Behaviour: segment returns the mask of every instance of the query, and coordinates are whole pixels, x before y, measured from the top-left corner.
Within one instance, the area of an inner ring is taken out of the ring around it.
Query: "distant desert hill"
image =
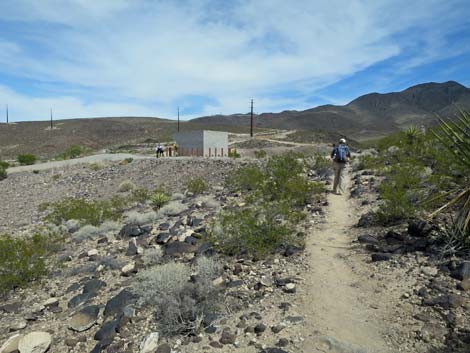
[[[32,153],[38,156],[48,158],[56,156],[72,144],[76,144],[96,150],[143,142],[160,142],[171,141],[173,135],[177,130],[177,121],[147,117],[115,117],[113,118],[99,118],[60,120],[54,122],[54,128],[51,132],[49,121],[24,122],[5,124],[0,124],[0,159],[14,158],[20,153]],[[249,127],[229,126],[222,126],[215,124],[209,125],[203,122],[181,122],[181,130],[208,129],[233,132],[249,132]]]
[[[305,130],[317,130],[336,131],[358,139],[383,135],[413,125],[432,125],[436,120],[436,114],[445,117],[454,115],[459,109],[470,110],[470,89],[454,81],[442,83],[425,83],[408,88],[403,91],[383,94],[373,93],[362,96],[343,106],[325,105],[302,111],[285,111],[278,113],[264,113],[255,116],[255,126],[280,129]],[[249,114],[237,114],[228,116],[218,115],[198,118],[191,121],[214,124],[235,125],[248,125],[250,118]]]

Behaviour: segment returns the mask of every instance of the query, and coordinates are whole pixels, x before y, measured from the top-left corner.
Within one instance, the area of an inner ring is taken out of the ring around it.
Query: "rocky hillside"
[[[31,153],[39,157],[46,158],[55,157],[66,150],[71,145],[76,144],[92,150],[108,149],[110,148],[147,142],[151,143],[173,141],[173,135],[177,130],[177,121],[156,118],[136,117],[120,117],[118,118],[97,118],[61,120],[55,121],[53,130],[50,129],[50,123],[45,121],[37,122],[24,122],[5,124],[0,124],[0,159],[14,159],[18,154]],[[180,128],[184,130],[204,129],[219,130],[234,132],[248,132],[249,127],[229,126],[191,122],[181,122]]]
[[[340,132],[357,139],[368,137],[385,135],[391,132],[413,125],[432,125],[436,120],[436,114],[443,116],[452,116],[459,109],[470,109],[470,89],[454,81],[442,83],[425,83],[411,87],[400,92],[396,92],[383,94],[373,93],[362,96],[343,106],[325,105],[303,111],[285,111],[278,113],[265,113],[256,115],[255,126],[281,129],[302,130],[322,130]],[[227,116],[219,115],[199,118],[192,121],[219,124],[248,125],[250,117],[247,113]]]

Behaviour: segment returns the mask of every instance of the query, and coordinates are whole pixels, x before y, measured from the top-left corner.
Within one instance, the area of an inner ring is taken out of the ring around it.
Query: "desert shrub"
[[[100,170],[104,168],[104,165],[100,163],[89,163],[88,166],[88,168],[94,171],[96,171]]]
[[[143,254],[142,259],[144,265],[150,267],[161,263],[162,261],[163,256],[163,252],[161,248],[159,247],[151,247],[153,248],[146,249]]]
[[[88,201],[90,200],[70,198],[51,204],[52,211],[46,216],[46,220],[58,225],[65,221],[72,219],[79,220],[82,225],[88,224],[96,226],[106,220],[116,220],[122,215],[122,203],[120,199]]]
[[[59,156],[63,159],[70,159],[77,158],[84,153],[84,149],[82,146],[75,144],[73,144],[66,148],[66,150]]]
[[[124,159],[128,164],[132,163],[134,159],[131,157],[126,158]]]
[[[285,246],[292,245],[301,245],[301,242],[293,236],[293,226],[286,219],[285,209],[281,207],[277,207],[271,203],[261,207],[239,208],[235,208],[219,213],[213,222],[210,228],[210,242],[214,244],[217,249],[223,253],[230,255],[248,253],[259,257],[263,257]]]
[[[73,234],[73,239],[76,241],[83,241],[89,239],[97,238],[100,235],[99,228],[95,226],[89,225],[85,225]]]
[[[255,200],[278,201],[287,202],[294,206],[302,206],[311,201],[314,190],[311,188],[315,185],[311,183],[302,173],[304,169],[304,161],[301,155],[293,153],[288,153],[283,155],[270,157],[266,163],[260,166],[253,165],[238,169],[227,181],[228,186],[234,191],[246,192],[248,200],[251,202]]]
[[[52,236],[48,236],[37,233],[30,237],[13,237],[9,235],[0,235],[0,293],[4,293],[17,287],[23,286],[34,280],[35,280],[48,273],[47,272],[46,256],[53,250],[53,246],[57,239]]]
[[[142,203],[149,199],[151,194],[150,193],[147,189],[143,188],[136,188],[132,190],[131,195],[131,199],[135,202],[140,202]]]
[[[190,266],[180,263],[169,263],[162,265],[153,267],[140,273],[137,277],[137,281],[134,285],[133,290],[139,296],[139,305],[152,307],[155,311],[156,318],[160,332],[166,335],[172,335],[182,333],[197,333],[201,327],[203,317],[217,308],[218,301],[217,290],[212,284],[211,280],[202,273],[199,273],[199,278],[195,283],[189,281],[191,270]]]
[[[128,192],[133,190],[136,189],[136,185],[131,181],[129,180],[125,180],[127,181],[124,181],[119,185],[118,190],[120,192]]]
[[[319,153],[315,153],[314,156],[314,164],[313,168],[319,176],[327,176],[331,175],[332,171],[332,165],[330,160],[321,154]]]
[[[135,211],[132,211],[125,214],[124,215],[127,224],[139,225],[143,225],[151,223],[157,218],[157,214],[156,213],[152,211],[143,213]]]
[[[437,233],[437,242],[441,247],[440,251],[442,255],[446,257],[455,255],[462,256],[470,256],[470,229],[464,229],[466,228],[457,221],[453,221],[449,224],[446,224],[442,230]]]
[[[6,169],[9,168],[10,164],[8,162],[0,160],[0,168]]]
[[[187,204],[183,204],[181,201],[172,201],[161,207],[158,212],[158,216],[178,216],[188,208]]]
[[[382,202],[375,214],[377,222],[384,225],[388,225],[414,217],[418,210],[418,205],[422,198],[419,187],[421,181],[420,174],[422,168],[414,165],[395,165],[386,178],[379,187],[379,191],[381,196]]]
[[[231,149],[228,154],[228,157],[233,158],[240,158],[241,156],[237,151],[236,149]]]
[[[186,186],[188,191],[194,194],[200,194],[208,190],[208,186],[205,180],[201,177],[194,177],[188,181]]]
[[[264,150],[256,150],[254,153],[255,157],[261,159],[261,158],[265,158],[267,155],[266,151]]]
[[[2,180],[6,178],[7,178],[7,173],[6,169],[0,166],[0,180]]]
[[[36,161],[37,159],[35,155],[31,154],[21,154],[17,156],[17,161],[22,165],[33,165]]]
[[[170,201],[171,197],[170,195],[163,191],[158,190],[150,197],[150,201],[151,203],[153,208],[157,210],[159,209]]]

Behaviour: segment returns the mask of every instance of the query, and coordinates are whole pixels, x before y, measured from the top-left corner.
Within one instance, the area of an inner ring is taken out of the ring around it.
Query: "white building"
[[[204,130],[196,130],[194,131],[181,132],[174,135],[178,151],[178,156],[193,156],[216,157],[228,156],[228,132]]]

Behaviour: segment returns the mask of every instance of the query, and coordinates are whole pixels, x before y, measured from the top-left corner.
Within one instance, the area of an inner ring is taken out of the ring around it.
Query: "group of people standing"
[[[165,148],[162,144],[158,143],[157,143],[154,148],[156,158],[162,157],[164,156]],[[170,150],[169,155],[176,156],[177,156],[177,146],[175,143],[170,147],[169,152]]]

